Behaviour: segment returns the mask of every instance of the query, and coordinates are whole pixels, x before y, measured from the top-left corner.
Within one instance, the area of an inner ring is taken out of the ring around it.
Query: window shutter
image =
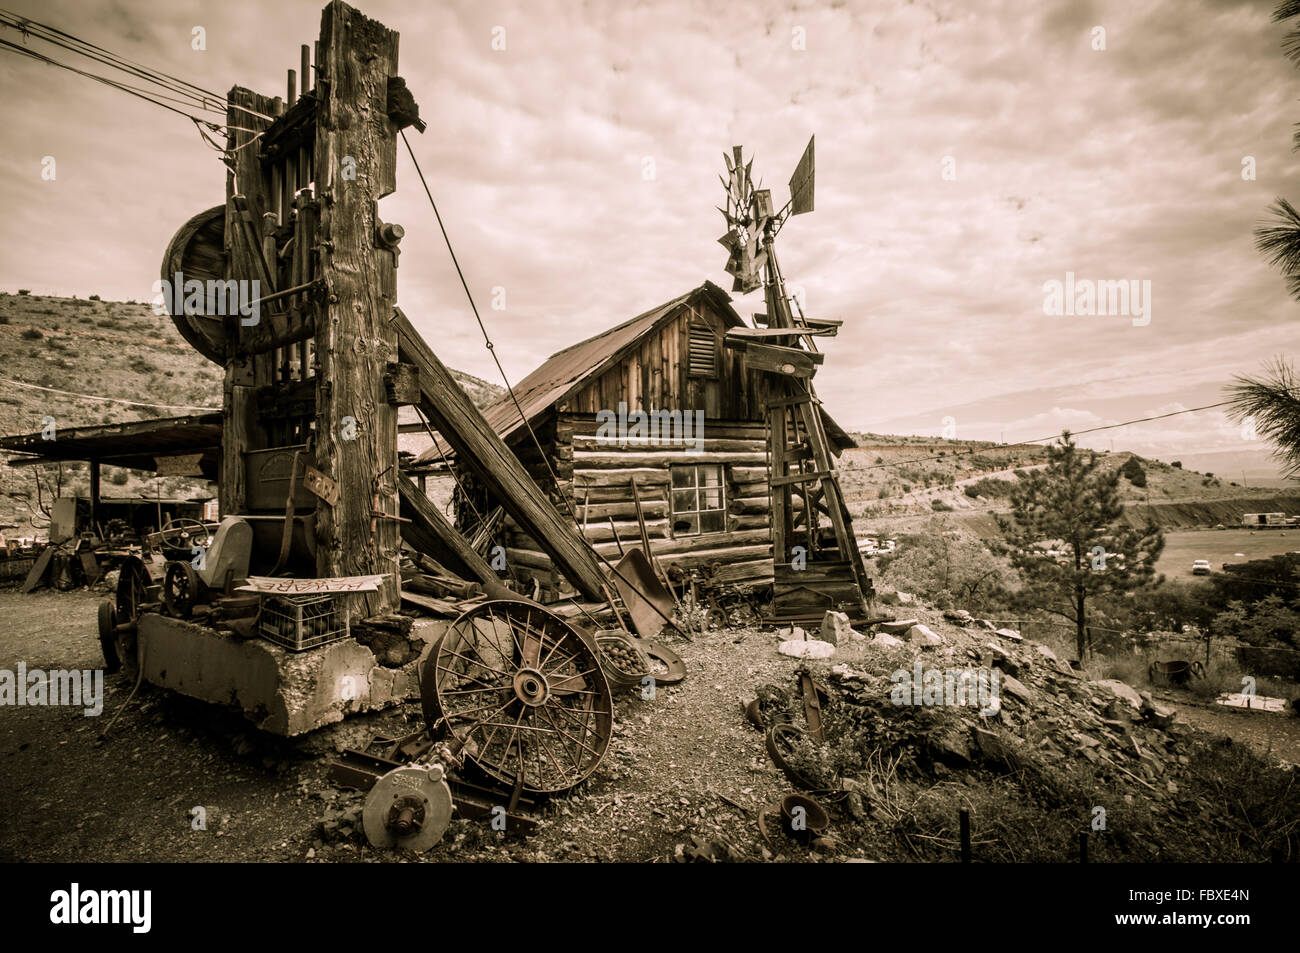
[[[718,372],[717,365],[717,341],[713,330],[707,323],[700,321],[691,321],[689,328],[689,375],[693,377],[716,377]]]

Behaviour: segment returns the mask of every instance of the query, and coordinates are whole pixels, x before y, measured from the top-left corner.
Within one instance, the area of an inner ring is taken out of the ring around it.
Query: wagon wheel
[[[168,611],[174,616],[185,619],[189,618],[198,599],[200,583],[191,562],[173,561],[167,564],[162,591],[162,599]]]
[[[510,600],[482,603],[459,617],[436,644],[424,666],[421,681],[424,714],[433,737],[450,732],[468,761],[499,782],[541,795],[569,790],[590,775],[601,762],[612,735],[612,695],[593,644],[560,618],[537,605]]]
[[[105,663],[105,674],[113,674],[121,669],[121,663],[117,649],[117,636],[116,632],[117,616],[114,600],[106,599],[100,603],[98,610],[98,634]]]
[[[118,623],[138,621],[141,605],[148,599],[148,589],[152,584],[152,578],[144,562],[138,556],[130,556],[125,560],[120,569],[115,604]]]
[[[142,605],[147,599],[152,580],[148,569],[139,557],[131,556],[126,559],[120,569],[113,614],[114,628],[113,640],[114,656],[129,679],[134,680],[137,669],[136,632]],[[113,666],[105,646],[105,659]]]

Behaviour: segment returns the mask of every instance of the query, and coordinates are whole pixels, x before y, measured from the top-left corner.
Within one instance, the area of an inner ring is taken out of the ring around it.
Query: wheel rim
[[[601,762],[612,734],[612,694],[600,667],[595,646],[563,620],[538,605],[500,599],[479,605],[456,620],[435,646],[425,664],[422,685],[426,721],[435,737],[448,733],[456,739],[466,759],[499,782],[538,794],[557,793],[574,787],[591,774]]]

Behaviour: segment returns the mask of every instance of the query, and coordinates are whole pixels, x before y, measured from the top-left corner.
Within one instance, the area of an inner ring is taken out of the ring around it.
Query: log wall
[[[703,446],[613,446],[597,438],[598,422],[594,414],[556,413],[537,432],[559,482],[558,492],[536,448],[526,434],[513,448],[538,484],[548,489],[563,513],[569,515],[598,552],[613,564],[620,558],[619,540],[625,547],[642,545],[632,483],[635,478],[651,549],[664,567],[712,572],[719,581],[746,584],[770,584],[773,571],[764,427],[758,422],[705,420]],[[727,532],[674,537],[671,527],[670,467],[676,464],[719,464],[724,470]],[[547,599],[574,595],[535,541],[508,519],[502,529],[508,564],[515,576],[528,582],[537,579]]]

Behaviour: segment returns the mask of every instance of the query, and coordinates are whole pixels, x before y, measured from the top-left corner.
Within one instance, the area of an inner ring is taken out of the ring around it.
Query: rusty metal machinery
[[[450,823],[453,806],[451,791],[445,779],[442,764],[412,765],[395,768],[381,777],[370,790],[366,798],[362,815],[363,829],[371,845],[381,848],[403,848],[420,851],[429,849],[441,839]]]
[[[612,695],[593,642],[558,616],[534,603],[497,599],[480,604],[458,618],[430,652],[421,677],[423,707],[431,738],[447,738],[460,756],[495,781],[518,793],[551,794],[567,791],[585,779],[600,765],[612,735]]]

